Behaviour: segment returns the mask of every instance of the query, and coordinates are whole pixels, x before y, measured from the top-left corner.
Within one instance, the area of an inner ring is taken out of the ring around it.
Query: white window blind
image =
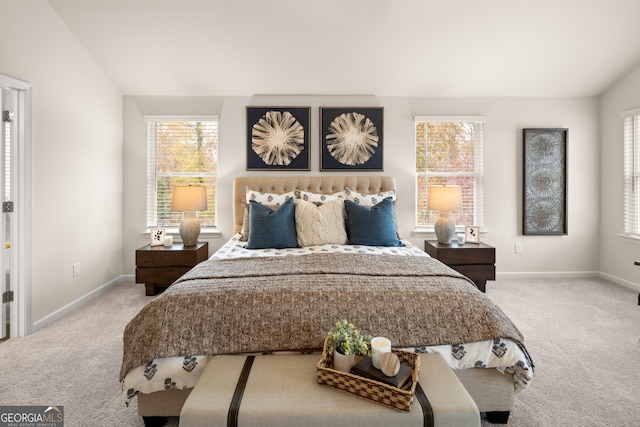
[[[171,212],[172,187],[189,185],[206,186],[208,211],[197,212],[200,223],[203,228],[216,226],[216,184],[218,153],[218,120],[216,116],[196,117],[144,117],[147,125],[147,227],[177,228],[182,218],[183,212]]]
[[[428,210],[428,189],[430,185],[439,184],[458,185],[462,188],[463,206],[462,211],[452,213],[453,219],[457,226],[461,228],[468,224],[483,227],[483,119],[476,117],[415,117],[416,145],[416,228],[432,229],[440,213]]]
[[[633,237],[640,238],[640,109],[624,112],[622,115],[624,123],[624,233]]]

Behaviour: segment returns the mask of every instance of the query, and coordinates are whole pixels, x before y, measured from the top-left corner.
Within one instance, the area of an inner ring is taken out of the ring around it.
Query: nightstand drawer
[[[482,280],[495,280],[495,266],[482,264],[483,265],[473,265],[450,265],[450,267],[471,279],[475,281]]]
[[[425,242],[425,252],[444,263],[448,265],[481,264],[495,264],[495,248],[483,243],[471,243],[460,245],[454,242],[449,245],[444,245],[433,242]]]
[[[169,286],[176,280],[191,269],[193,267],[166,267],[164,268],[136,268],[136,283],[151,283],[160,286]]]
[[[152,247],[148,245],[136,251],[136,267],[171,267],[192,266],[208,258],[208,245],[199,242],[196,246],[190,247],[185,247],[180,244],[175,244],[170,247],[160,246],[156,246]]]
[[[481,291],[485,293],[487,280],[495,280],[496,273],[495,272],[495,248],[482,242],[476,243],[459,244],[455,241],[450,244],[443,244],[433,241],[425,241],[425,250],[429,255],[447,265],[472,280]]]

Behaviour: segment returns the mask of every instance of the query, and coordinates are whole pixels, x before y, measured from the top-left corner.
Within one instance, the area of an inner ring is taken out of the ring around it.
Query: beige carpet
[[[602,280],[589,279],[555,280],[501,280],[488,283],[488,295],[500,305],[522,331],[536,366],[535,379],[527,390],[516,396],[516,404],[508,426],[640,426],[640,308],[637,304],[638,294]],[[25,338],[13,339],[0,344],[0,405],[64,405],[66,427],[105,426],[143,426],[135,407],[124,407],[118,377],[122,345],[122,332],[129,319],[151,298],[145,297],[143,286],[124,282],[55,323]],[[177,427],[177,419],[171,419],[169,425]]]
[[[536,366],[534,380],[528,388],[516,397],[515,407],[508,426],[640,426],[640,310],[637,293],[600,279],[502,280],[488,284],[488,294],[512,319],[520,329]]]

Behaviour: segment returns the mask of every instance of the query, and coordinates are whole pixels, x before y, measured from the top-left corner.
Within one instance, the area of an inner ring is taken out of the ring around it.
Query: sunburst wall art
[[[542,129],[523,129],[524,157],[523,200],[523,235],[567,235],[567,147],[568,129],[560,128],[544,128]]]
[[[352,108],[338,107],[320,107],[320,131],[321,144],[320,171],[341,170],[383,171],[383,107],[356,107]]]
[[[310,107],[257,107],[247,106],[247,170],[310,170],[309,149]]]

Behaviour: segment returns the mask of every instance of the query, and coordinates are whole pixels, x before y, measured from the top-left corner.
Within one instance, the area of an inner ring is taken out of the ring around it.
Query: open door
[[[2,298],[0,305],[0,336],[13,337],[21,337],[31,334],[33,327],[31,312],[31,167],[31,158],[32,88],[30,83],[0,74],[0,247],[0,291]]]
[[[6,174],[5,170],[10,163],[11,141],[12,129],[11,125],[13,121],[14,114],[11,108],[11,94],[9,89],[0,88],[0,105],[2,113],[2,117],[0,129],[0,158],[1,162],[0,173],[2,180],[0,184],[4,184]],[[10,337],[10,304],[12,301],[12,290],[10,284],[10,261],[4,247],[0,247],[0,289],[2,296],[2,302],[0,305],[0,340]],[[0,242],[9,242],[8,237],[8,229],[9,221],[7,221],[8,214],[3,211],[0,215]],[[3,203],[9,199],[10,189],[5,185],[0,185],[0,199]]]

